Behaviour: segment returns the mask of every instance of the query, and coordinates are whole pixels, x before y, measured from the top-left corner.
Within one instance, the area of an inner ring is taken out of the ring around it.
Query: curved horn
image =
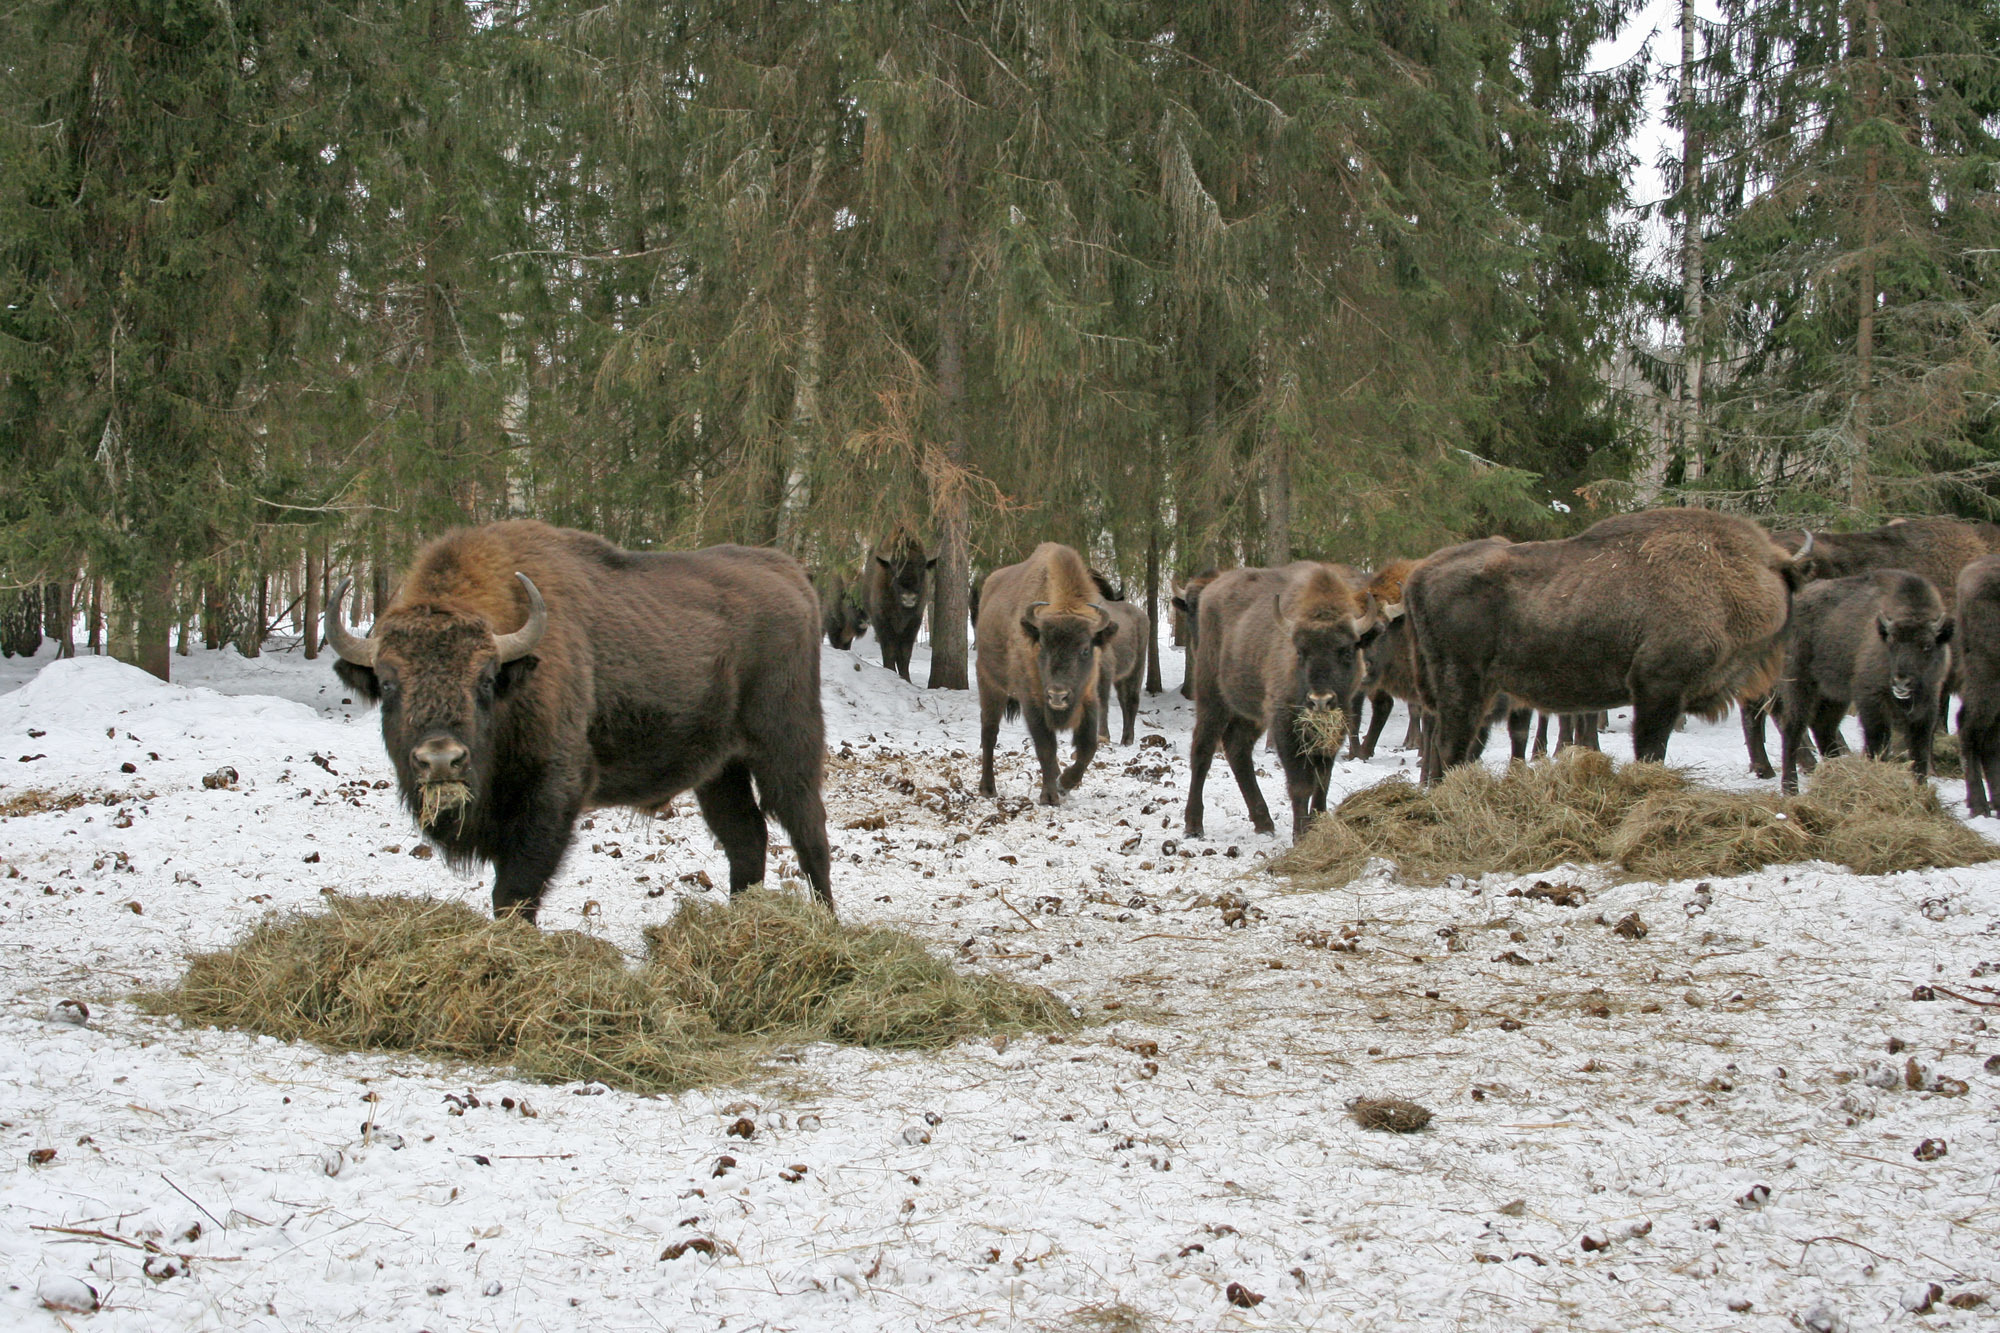
[[[530,602],[530,614],[522,628],[512,633],[495,636],[498,662],[503,664],[521,658],[532,652],[546,629],[547,611],[542,597],[533,582],[523,573],[517,571],[515,575],[526,589]]]
[[[1382,616],[1385,622],[1393,622],[1404,614],[1404,604],[1400,601],[1384,604],[1381,609]]]
[[[346,627],[341,608],[352,583],[352,579],[344,579],[337,588],[329,602],[324,617],[325,638],[341,659],[354,665],[370,669],[374,667],[379,647],[379,639],[375,637],[360,638],[354,635]]]
[[[1052,604],[1047,601],[1037,601],[1030,604],[1025,610],[1024,615],[1031,615],[1038,609]]]
[[[1101,624],[1107,624],[1111,622],[1112,618],[1107,609],[1099,603],[1094,602],[1086,604],[1096,611],[1101,619]]]
[[[1814,534],[1808,529],[1805,541],[1798,552],[1793,556],[1794,561],[1802,560],[1811,554],[1814,544]]]

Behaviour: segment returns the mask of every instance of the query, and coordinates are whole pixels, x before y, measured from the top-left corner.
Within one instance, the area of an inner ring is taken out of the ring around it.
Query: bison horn
[[[1814,544],[1814,534],[1807,530],[1805,540],[1801,547],[1794,557],[1794,561],[1803,560],[1811,554]]]
[[[542,597],[533,582],[523,573],[517,571],[515,575],[526,589],[530,602],[529,616],[522,628],[512,633],[495,636],[498,662],[503,664],[523,657],[532,652],[546,630],[547,610]]]
[[[1400,601],[1385,604],[1381,608],[1382,619],[1386,622],[1392,622],[1400,618],[1404,613],[1404,604]]]
[[[1113,618],[1105,607],[1094,602],[1087,604],[1099,615],[1101,624],[1109,624]]]
[[[327,607],[324,619],[325,637],[341,659],[354,665],[370,669],[374,667],[379,647],[379,639],[375,637],[360,638],[354,635],[346,627],[342,611],[344,600],[352,584],[352,579],[344,579],[336,589]]]

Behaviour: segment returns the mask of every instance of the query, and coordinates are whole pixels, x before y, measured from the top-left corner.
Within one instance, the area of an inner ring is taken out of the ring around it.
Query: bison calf
[[[2000,555],[1981,557],[1966,564],[1956,578],[1957,632],[1954,651],[1959,663],[1961,702],[1959,725],[1967,788],[1968,813],[1978,817],[1991,814],[2000,795]]]
[[[1094,598],[1098,592],[1079,553],[1059,543],[1042,543],[1026,561],[994,570],[984,582],[978,626],[977,678],[980,697],[982,761],[980,793],[996,795],[993,758],[1001,716],[1023,715],[1033,741],[1042,775],[1041,804],[1054,806],[1081,781],[1098,743],[1102,649],[1118,632],[1118,623]],[[1058,776],[1057,734],[1065,729],[1074,732],[1075,753],[1072,765]]]
[[[880,644],[883,666],[895,670],[904,681],[910,680],[909,663],[922,623],[928,574],[936,563],[936,557],[926,558],[916,537],[899,530],[889,541],[872,553],[863,580],[865,615]]]
[[[586,533],[521,520],[455,532],[426,545],[366,639],[348,632],[341,614],[345,582],[330,601],[324,621],[341,680],[381,707],[381,729],[406,804],[454,865],[494,864],[493,909],[532,920],[584,809],[620,805],[650,812],[689,788],[729,860],[732,894],[765,878],[767,812],[783,826],[816,897],[830,905],[829,850],[822,803],[823,729],[819,687],[819,607],[802,566],[776,551],[730,546],[675,553],[634,553]]]
[[[814,582],[821,608],[822,629],[828,643],[837,649],[846,650],[867,630],[867,614],[860,597],[861,589],[848,583],[844,575],[837,570],[827,570],[819,575]]]
[[[1217,577],[1201,594],[1195,664],[1196,723],[1191,744],[1190,790],[1185,815],[1186,837],[1203,837],[1203,789],[1218,743],[1229,761],[1257,832],[1273,832],[1274,825],[1256,780],[1253,751],[1260,735],[1270,732],[1286,774],[1295,837],[1302,835],[1313,813],[1324,810],[1334,755],[1304,733],[1300,712],[1329,713],[1352,699],[1360,678],[1362,649],[1380,633],[1361,596],[1331,566],[1302,560],[1284,568],[1234,569]]]
[[[1119,700],[1122,717],[1122,745],[1133,743],[1151,621],[1144,610],[1122,599],[1115,599],[1101,604],[1118,626],[1108,645],[1100,677],[1099,700],[1099,735],[1101,740],[1109,740],[1110,701],[1114,692]]]
[[[1879,759],[1887,753],[1895,727],[1905,730],[1917,780],[1928,779],[1943,682],[1949,669],[1954,622],[1932,582],[1902,569],[1879,571],[1812,584],[1796,596],[1779,691],[1782,713],[1782,790],[1796,792],[1799,751],[1809,725],[1823,754],[1839,753],[1838,725],[1851,703],[1860,717],[1866,754]]]

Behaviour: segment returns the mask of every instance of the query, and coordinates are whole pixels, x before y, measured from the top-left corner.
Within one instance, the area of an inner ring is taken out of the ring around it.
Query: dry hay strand
[[[1631,763],[1619,768],[1600,752],[1572,749],[1545,763],[1513,765],[1502,775],[1476,764],[1457,767],[1429,792],[1395,778],[1349,796],[1272,866],[1279,872],[1325,884],[1347,883],[1373,858],[1387,858],[1410,883],[1438,883],[1451,874],[1536,873],[1566,862],[1615,864],[1631,878],[1664,880],[1740,874],[1766,866],[1821,858],[1870,874],[1935,866],[1961,866],[1996,858],[2000,850],[1948,815],[1928,784],[1915,784],[1906,766],[1846,757],[1821,763],[1804,795],[1789,799],[1770,792],[1728,792],[1700,787],[1680,773],[1655,764]]]
[[[797,1041],[822,1040],[889,1048],[940,1047],[969,1036],[1071,1028],[1077,1025],[1068,1008],[1046,990],[981,975],[961,973],[931,954],[918,939],[898,931],[841,924],[829,908],[802,897],[753,892],[739,895],[726,906],[687,901],[671,921],[645,931],[653,971],[684,1002],[699,1008],[725,1033]]]
[[[58,792],[42,788],[19,789],[0,800],[0,819],[54,812],[65,812],[87,804],[114,805],[128,799],[148,799],[131,793],[120,794],[103,791]]]
[[[687,948],[634,969],[610,943],[573,932],[545,932],[514,919],[493,920],[465,905],[401,896],[331,896],[324,911],[273,913],[231,947],[195,956],[175,989],[141,998],[153,1011],[174,1013],[190,1024],[232,1027],[339,1049],[412,1051],[426,1055],[512,1065],[521,1076],[559,1081],[595,1080],[639,1090],[672,1092],[751,1077],[778,1044],[829,1039],[890,1046],[940,1045],[979,1032],[1071,1027],[1075,1021],[1058,1000],[1037,988],[956,975],[908,936],[843,927],[824,909],[757,893],[697,913],[704,939],[785,940],[793,951],[765,949],[752,960]],[[798,1013],[873,1014],[875,1021],[747,1023],[732,983],[771,991],[760,969],[791,973],[779,980]],[[872,939],[852,951],[881,958],[905,954],[896,964],[853,967],[845,977],[830,976],[824,960],[845,956],[829,940]],[[944,978],[885,994],[871,1007],[868,992],[916,974],[913,953]],[[771,923],[807,918],[811,928],[784,931]],[[655,931],[679,939],[673,924]]]
[[[1364,1128],[1399,1133],[1412,1133],[1424,1129],[1433,1118],[1433,1112],[1421,1105],[1401,1098],[1373,1098],[1363,1097],[1353,1101],[1348,1108],[1355,1121]]]
[[[1342,708],[1320,709],[1304,707],[1297,709],[1294,718],[1294,731],[1303,753],[1336,758],[1348,733],[1348,716]]]
[[[1109,1304],[1097,1304],[1080,1307],[1069,1314],[1069,1327],[1076,1330],[1087,1330],[1091,1333],[1145,1333],[1148,1326],[1145,1314],[1137,1308],[1122,1301]]]
[[[435,827],[439,819],[447,812],[455,812],[462,826],[465,810],[475,797],[469,785],[461,782],[425,783],[420,786],[420,807],[418,818],[420,825],[427,829]]]

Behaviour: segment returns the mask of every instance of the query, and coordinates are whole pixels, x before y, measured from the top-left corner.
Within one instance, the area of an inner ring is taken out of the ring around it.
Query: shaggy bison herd
[[[1521,758],[1536,714],[1559,719],[1559,744],[1594,746],[1604,709],[1632,707],[1634,757],[1660,762],[1681,717],[1741,710],[1753,773],[1770,778],[1763,720],[1780,721],[1784,790],[1818,754],[1840,753],[1839,720],[1857,710],[1868,755],[1882,757],[1899,734],[1922,781],[1951,692],[1958,692],[1969,810],[1983,816],[2000,796],[2000,526],[1943,518],[1900,520],[1860,533],[1772,532],[1747,519],[1701,509],[1662,509],[1611,517],[1568,539],[1516,543],[1493,536],[1366,571],[1323,561],[1202,573],[1172,598],[1196,711],[1184,832],[1202,837],[1205,779],[1220,746],[1258,831],[1275,827],[1255,776],[1255,745],[1268,737],[1284,770],[1295,838],[1325,805],[1335,755],[1372,756],[1394,702],[1405,703],[1426,782],[1480,756],[1491,724],[1503,720]],[[769,549],[723,546],[685,553],[630,553],[588,534],[520,520],[451,533],[423,549],[366,638],[346,629],[341,586],[325,613],[341,679],[381,707],[382,730],[403,800],[454,864],[494,864],[493,908],[531,920],[586,808],[657,809],[689,789],[729,860],[732,893],[764,879],[768,815],[784,828],[815,896],[830,904],[818,640],[844,648],[872,627],[885,665],[907,679],[936,560],[901,529],[870,556],[858,579],[828,570],[812,581],[796,559]],[[1022,716],[1034,745],[1045,806],[1082,783],[1118,697],[1124,744],[1131,744],[1151,623],[1074,549],[1051,541],[973,585],[983,795],[995,795],[994,752],[1002,717]],[[1061,768],[1057,745],[1067,731],[1074,754]]]

